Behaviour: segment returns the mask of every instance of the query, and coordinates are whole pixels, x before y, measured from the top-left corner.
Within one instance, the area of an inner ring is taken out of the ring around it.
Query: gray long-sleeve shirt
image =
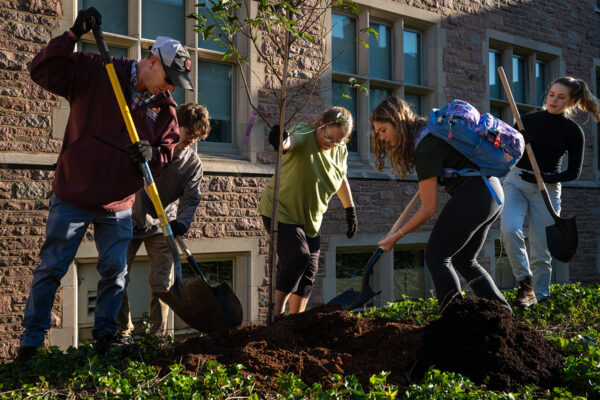
[[[166,214],[170,221],[175,219],[189,227],[194,218],[195,211],[201,200],[200,186],[203,173],[201,160],[195,152],[188,147],[180,151],[175,151],[172,161],[155,180],[158,192]],[[132,210],[132,217],[134,233],[133,238],[140,239],[153,235],[163,233],[153,205],[145,190],[140,190],[136,195],[135,201]]]

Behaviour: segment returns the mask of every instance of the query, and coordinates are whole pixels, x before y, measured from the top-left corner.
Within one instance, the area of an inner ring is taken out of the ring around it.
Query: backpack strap
[[[502,202],[486,176],[480,171],[475,169],[467,168],[459,170],[451,168],[443,168],[444,178],[455,178],[461,176],[481,176],[490,192],[498,205],[502,205]]]

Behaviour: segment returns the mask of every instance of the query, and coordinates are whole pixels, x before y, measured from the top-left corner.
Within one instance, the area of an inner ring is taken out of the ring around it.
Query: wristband
[[[400,239],[405,236],[401,229],[399,229],[399,232],[401,235]]]

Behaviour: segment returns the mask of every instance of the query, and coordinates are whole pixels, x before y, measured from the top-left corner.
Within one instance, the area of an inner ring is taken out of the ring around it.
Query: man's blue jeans
[[[540,300],[550,295],[550,288],[552,267],[551,263],[552,258],[548,248],[545,228],[555,222],[546,206],[537,184],[523,181],[519,175],[524,170],[514,167],[504,180],[503,186],[505,197],[505,202],[501,217],[501,228],[502,242],[504,246],[515,277],[519,282],[527,277],[532,277],[534,289],[537,299]],[[561,183],[545,185],[555,212],[560,215],[561,207]],[[528,258],[523,227],[527,214],[528,214],[530,254]]]
[[[97,338],[105,333],[114,334],[119,326],[116,319],[121,303],[125,286],[126,262],[126,251],[132,235],[131,209],[113,213],[95,212],[75,207],[52,195],[46,227],[46,238],[39,255],[42,263],[33,271],[33,279],[25,310],[22,324],[25,329],[19,340],[22,346],[43,346],[45,333],[50,327],[51,311],[60,281],[73,261],[78,248],[89,225],[93,222],[96,247],[99,253],[97,268],[101,277],[97,287],[97,298],[95,312],[95,325],[92,331],[93,337]]]

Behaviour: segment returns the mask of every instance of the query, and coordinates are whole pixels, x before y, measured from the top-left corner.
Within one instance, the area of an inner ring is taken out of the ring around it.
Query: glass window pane
[[[404,57],[404,78],[405,82],[415,84],[421,84],[421,72],[420,70],[421,66],[420,57],[421,52],[420,39],[420,33],[415,31],[405,30],[403,35]]]
[[[363,252],[359,253],[336,253],[336,296],[350,289],[354,289],[360,292],[364,270],[373,252]],[[373,300],[371,300],[365,304],[368,306],[373,306]],[[372,281],[372,274],[371,279],[371,285]]]
[[[401,300],[404,295],[412,299],[421,298],[425,296],[425,275],[424,248],[418,248],[410,249],[408,248],[404,249],[394,248],[394,275],[393,294],[395,300]]]
[[[332,13],[332,29],[331,33],[332,39],[332,51],[333,63],[332,67],[333,71],[356,74],[356,20],[343,15]]]
[[[546,88],[547,83],[546,79],[546,64],[538,61],[536,64],[536,105],[541,106],[543,105]]]
[[[491,106],[490,109],[490,114],[500,119],[502,119],[503,110],[501,107],[497,107]]]
[[[208,62],[200,60],[198,64],[198,83],[196,89],[198,95],[197,102],[203,105],[208,109],[211,120],[211,132],[206,141],[213,142],[232,143],[232,67],[231,65]]]
[[[372,86],[369,93],[369,110],[372,110],[384,100],[388,97],[392,95],[392,91],[388,89],[381,88],[377,88]]]
[[[177,86],[173,92],[172,91],[171,95],[178,106],[184,103],[185,101],[185,89],[182,88]]]
[[[525,102],[526,78],[525,64],[525,60],[519,57],[513,57],[513,95],[516,102],[523,103]]]
[[[353,130],[351,135],[350,140],[347,144],[348,151],[357,152],[358,150],[357,129],[356,131],[357,121],[356,119],[357,115],[357,89],[350,89],[346,83],[334,81],[332,83],[332,97],[333,105],[341,106],[348,109],[354,118]],[[343,96],[345,90],[345,96],[349,96],[349,98]]]
[[[185,43],[185,4],[184,0],[142,0],[142,37],[154,40],[158,36],[167,36],[180,41],[181,43]]]
[[[82,9],[86,9],[90,7],[94,7],[102,14],[102,31],[107,32],[124,35],[128,35],[128,5],[127,1],[119,0],[82,0]]]
[[[128,49],[120,47],[112,46],[108,45],[109,53],[112,57],[117,58],[128,57]],[[99,50],[96,44],[97,43],[81,42],[81,51],[95,52],[99,53]]]
[[[213,37],[207,40],[203,40],[201,35],[198,33],[198,47],[201,48],[208,49],[223,52],[227,50],[221,46],[225,46],[219,41],[215,41],[215,37],[216,29],[213,33]],[[213,25],[219,23],[221,20],[215,20],[209,10],[205,7],[197,7],[198,14],[204,15],[207,20],[207,26]],[[206,4],[209,5],[209,3]]]
[[[489,84],[490,98],[500,99],[502,95],[500,79],[497,70],[501,63],[501,56],[499,52],[491,50],[489,53]]]
[[[389,80],[392,80],[392,74],[391,61],[392,57],[391,34],[391,28],[385,25],[373,23],[369,26],[379,34],[377,38],[372,34],[369,35],[369,66],[370,76],[372,77]]]
[[[410,104],[412,110],[418,115],[422,116],[427,117],[427,115],[423,115],[422,112],[422,96],[417,94],[409,93],[405,93],[404,98],[405,101]]]

